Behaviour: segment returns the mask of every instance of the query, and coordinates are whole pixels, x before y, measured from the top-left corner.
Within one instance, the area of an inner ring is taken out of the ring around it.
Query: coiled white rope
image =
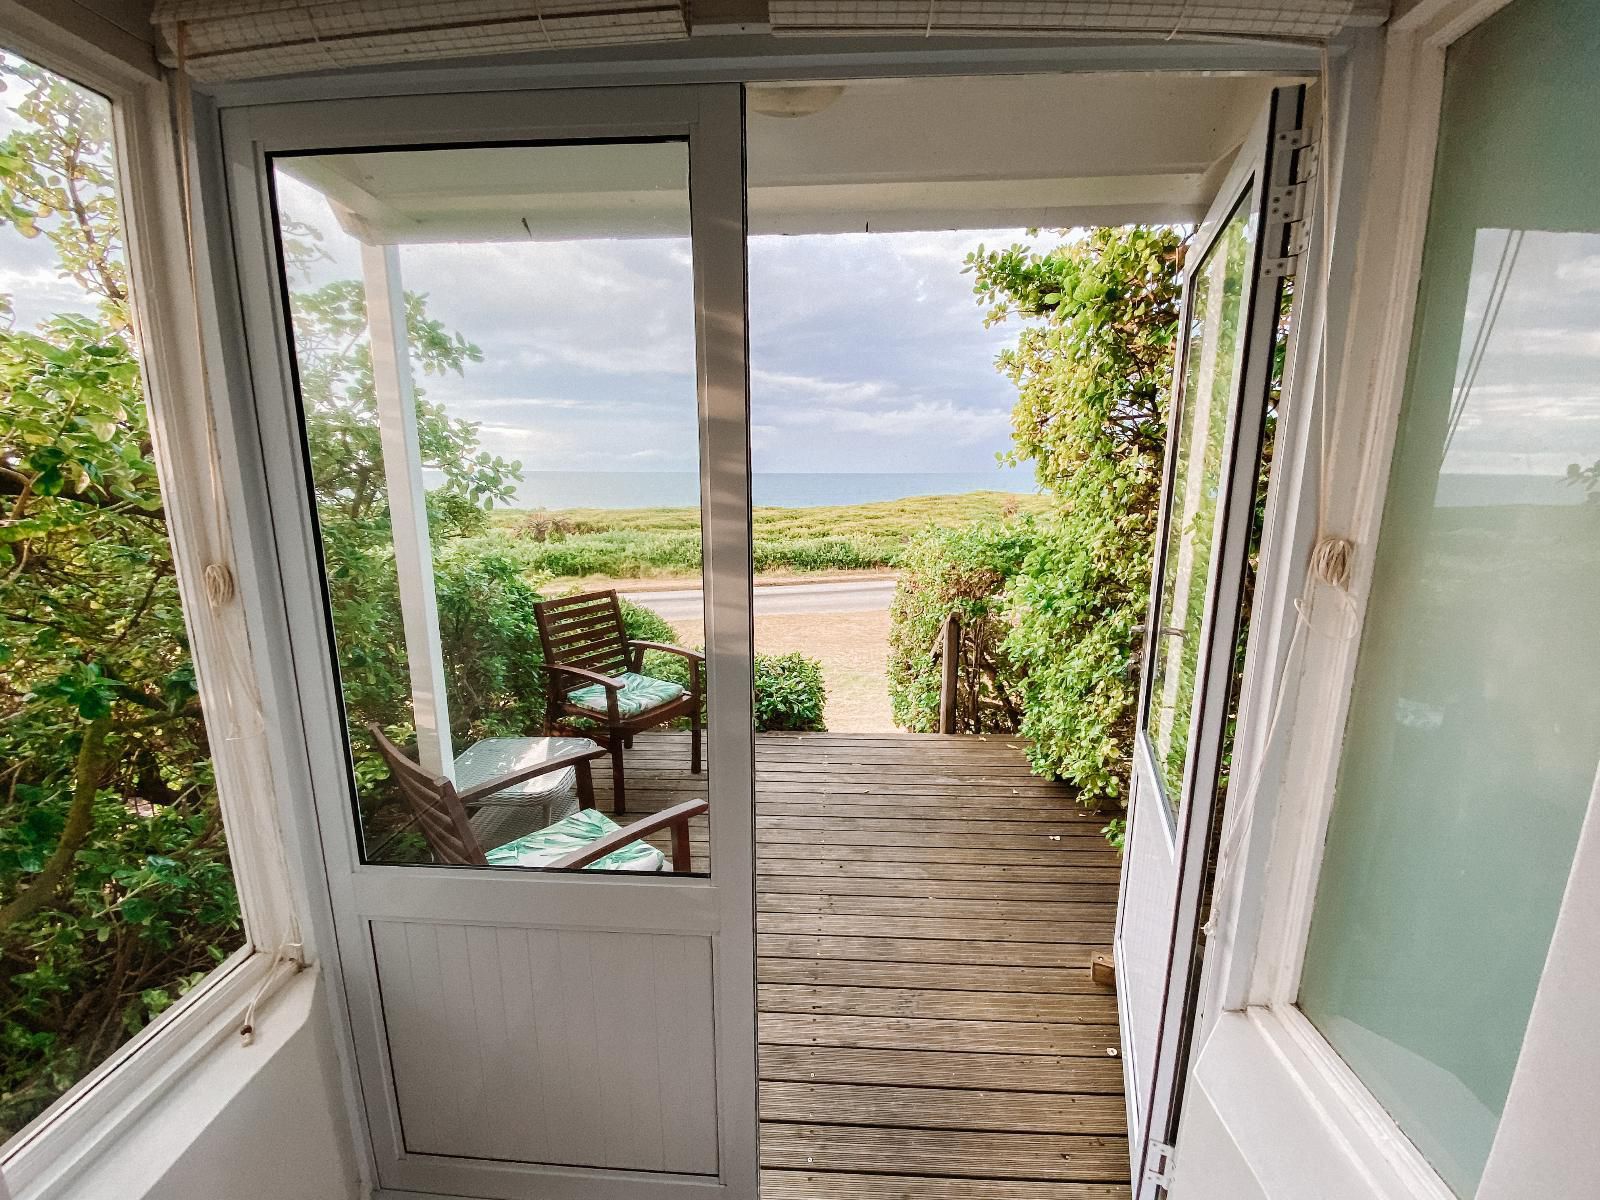
[[[231,563],[232,536],[212,386],[201,309],[203,301],[198,258],[190,140],[194,130],[191,82],[187,73],[187,26],[180,23],[177,33],[177,64],[175,73],[177,162],[181,177],[180,197],[193,320],[193,334],[200,381],[213,529],[209,557],[201,572],[212,634],[205,649],[222,663],[223,685],[220,689],[227,712],[226,741],[237,742],[265,737],[265,713],[255,677],[225,614],[237,601],[237,579]],[[280,967],[287,961],[297,973],[305,967],[303,936],[296,913],[291,904],[285,927],[264,973],[241,1018],[239,1032],[244,1046],[254,1041],[256,1009],[281,978]],[[281,831],[274,827],[268,834],[275,849],[282,881],[291,879]],[[256,814],[256,820],[270,822],[270,817]]]

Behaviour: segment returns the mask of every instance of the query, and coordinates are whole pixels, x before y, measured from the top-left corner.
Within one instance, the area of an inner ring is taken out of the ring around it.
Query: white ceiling
[[[748,141],[750,229],[755,234],[1046,226],[1199,220],[1275,80],[1261,76],[1154,73],[1002,76],[855,81],[833,85],[753,85],[749,96]],[[349,231],[367,241],[401,243],[515,240],[605,236],[658,236],[687,230],[684,147],[670,144],[553,146],[342,154],[283,160],[284,169],[328,194]]]

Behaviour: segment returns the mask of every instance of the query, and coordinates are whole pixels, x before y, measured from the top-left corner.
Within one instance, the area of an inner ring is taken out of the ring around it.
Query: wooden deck
[[[770,734],[758,738],[758,948],[763,1200],[1112,1200],[1130,1195],[1115,996],[1089,980],[1088,959],[1111,942],[1119,865],[1098,831],[1103,820],[1079,811],[1059,786],[1031,777],[1016,739],[912,735]],[[640,737],[627,762],[631,811],[641,814],[705,789],[687,770],[687,745],[677,733]],[[704,830],[696,839],[697,866],[704,867]]]

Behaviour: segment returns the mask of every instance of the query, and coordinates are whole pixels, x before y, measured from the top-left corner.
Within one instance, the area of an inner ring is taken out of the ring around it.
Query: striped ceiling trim
[[[223,81],[311,71],[533,50],[672,40],[689,36],[682,0],[278,0],[157,0],[152,18],[165,37],[167,64],[176,66],[180,55],[189,74],[200,81]]]
[[[1351,24],[1376,24],[1388,18],[1388,0],[769,0],[769,20],[774,33],[792,35],[867,34],[925,34],[993,36],[1068,35],[1075,33],[1244,36],[1325,39]]]

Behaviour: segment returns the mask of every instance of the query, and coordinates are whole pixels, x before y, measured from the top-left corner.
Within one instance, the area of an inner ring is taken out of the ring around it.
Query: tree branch
[[[110,718],[102,717],[90,723],[85,730],[74,773],[74,792],[60,839],[50,858],[28,887],[0,909],[0,932],[4,932],[47,906],[67,881],[76,855],[87,839],[93,827],[93,803],[107,764],[106,744],[111,728]]]

